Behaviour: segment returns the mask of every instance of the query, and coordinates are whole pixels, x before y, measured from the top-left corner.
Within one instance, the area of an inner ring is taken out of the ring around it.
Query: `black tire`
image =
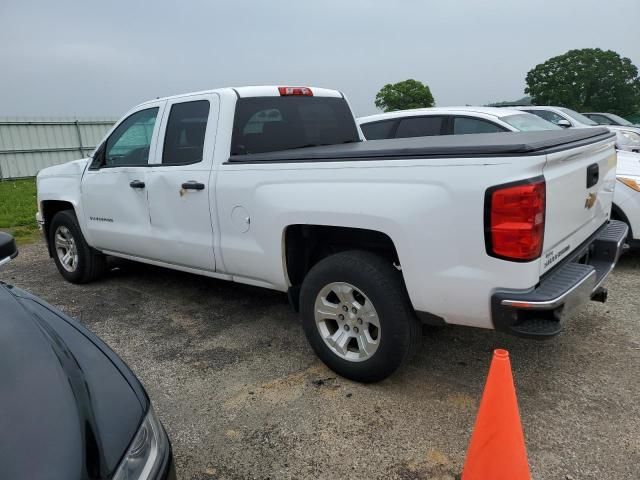
[[[311,346],[321,360],[336,373],[348,379],[366,383],[380,381],[392,374],[413,356],[421,342],[421,325],[410,303],[400,272],[388,261],[374,254],[363,251],[348,251],[329,256],[318,263],[310,270],[303,282],[300,295],[300,310],[304,331]],[[380,323],[379,345],[371,357],[361,361],[352,361],[341,357],[326,344],[316,324],[315,315],[315,305],[316,299],[325,286],[335,282],[345,282],[353,286],[370,300],[374,307]]]
[[[56,213],[51,221],[49,228],[49,243],[55,263],[61,275],[68,281],[72,283],[79,284],[87,283],[93,281],[104,273],[106,269],[106,257],[93,249],[86,242],[79,226],[75,213],[71,210],[65,210]],[[76,247],[78,260],[74,270],[70,271],[65,268],[62,263],[57,252],[55,240],[56,233],[60,227],[65,227],[72,237]]]

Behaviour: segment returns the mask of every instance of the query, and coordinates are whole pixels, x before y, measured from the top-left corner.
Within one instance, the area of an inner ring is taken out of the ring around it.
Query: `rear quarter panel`
[[[530,288],[538,282],[539,262],[514,263],[492,258],[486,254],[484,236],[484,193],[489,186],[539,176],[545,162],[544,155],[512,158],[438,159],[269,164],[222,164],[217,174],[216,199],[220,237],[221,266],[226,272],[283,291],[289,287],[283,253],[284,233],[288,225],[299,224],[331,225],[375,230],[387,234],[394,243],[400,259],[403,275],[414,308],[441,316],[448,322],[490,328],[490,296],[494,289],[506,287],[520,289]],[[231,213],[240,207],[251,218],[247,232]]]

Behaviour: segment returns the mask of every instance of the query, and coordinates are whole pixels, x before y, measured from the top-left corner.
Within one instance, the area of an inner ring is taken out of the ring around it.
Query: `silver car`
[[[640,132],[640,124],[636,123],[633,123],[626,119],[615,114],[610,113],[596,112],[587,112],[582,114],[600,125],[609,125],[625,127],[631,127],[635,132],[637,128]]]
[[[621,150],[640,153],[640,128],[632,125],[625,125],[607,124],[601,125],[587,116],[570,109],[562,107],[548,106],[522,106],[520,107],[512,107],[519,110],[534,114],[548,121],[564,128],[587,128],[597,126],[605,126],[617,134],[616,144],[617,148]]]

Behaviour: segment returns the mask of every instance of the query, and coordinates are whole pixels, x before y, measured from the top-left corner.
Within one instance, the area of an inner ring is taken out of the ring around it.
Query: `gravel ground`
[[[607,283],[611,294],[608,304],[590,304],[578,312],[561,335],[548,342],[528,341],[478,329],[453,327],[427,331],[421,354],[394,377],[375,385],[361,385],[337,377],[322,365],[307,346],[300,324],[282,294],[128,262],[114,262],[116,268],[103,280],[83,287],[64,282],[40,242],[22,248],[20,256],[0,272],[0,278],[35,293],[80,320],[100,336],[128,363],[143,382],[172,440],[179,480],[320,478],[453,479],[460,473],[493,348],[502,347],[510,351],[532,472],[535,479],[640,479],[640,332],[640,253],[627,254]]]

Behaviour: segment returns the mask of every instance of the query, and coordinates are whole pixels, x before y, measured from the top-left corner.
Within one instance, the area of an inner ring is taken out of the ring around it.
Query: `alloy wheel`
[[[348,361],[359,362],[367,360],[373,356],[379,347],[381,335],[380,320],[374,306],[369,298],[361,291],[349,283],[343,282],[333,282],[321,289],[316,298],[314,311],[316,325],[321,336],[325,343],[334,354]]]

